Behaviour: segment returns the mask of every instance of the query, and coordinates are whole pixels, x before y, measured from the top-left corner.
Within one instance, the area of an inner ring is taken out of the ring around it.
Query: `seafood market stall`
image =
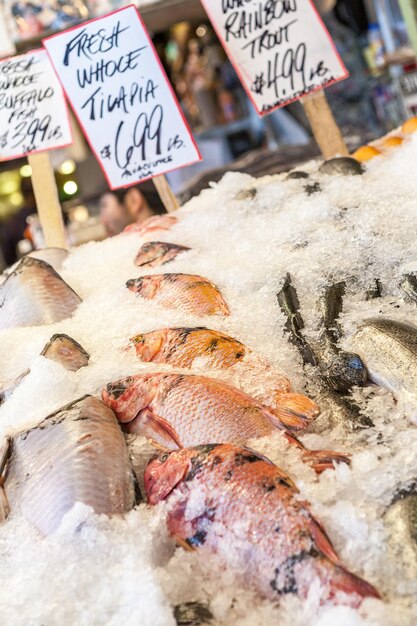
[[[257,178],[233,171],[189,201],[176,214],[158,218],[101,243],[91,242],[62,254],[52,251],[24,259],[2,283],[0,376],[3,382],[0,415],[3,469],[0,546],[3,577],[0,610],[4,624],[86,623],[168,625],[178,623],[320,625],[326,624],[400,626],[416,622],[415,487],[417,473],[416,386],[417,288],[414,238],[417,134],[397,131],[397,148],[385,139],[373,148],[381,153],[362,165],[356,160],[309,161],[300,170]]]

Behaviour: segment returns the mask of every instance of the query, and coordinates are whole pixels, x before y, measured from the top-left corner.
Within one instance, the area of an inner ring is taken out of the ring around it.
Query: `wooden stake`
[[[50,247],[67,248],[62,212],[59,200],[57,187],[53,169],[49,154],[46,150],[45,152],[28,155],[28,161],[32,170],[32,183],[40,221],[44,235],[46,247]]]
[[[346,156],[350,154],[328,103],[324,90],[323,89],[301,99],[304,108],[315,138],[325,160],[337,156]]]
[[[153,181],[156,188],[159,196],[164,206],[168,213],[173,212],[180,208],[179,202],[167,180],[165,175],[154,176]]]

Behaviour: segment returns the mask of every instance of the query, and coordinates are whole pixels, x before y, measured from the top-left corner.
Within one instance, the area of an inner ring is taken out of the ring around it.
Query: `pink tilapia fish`
[[[126,287],[135,294],[147,300],[154,300],[163,307],[169,309],[178,309],[196,316],[215,315],[229,316],[231,312],[218,287],[202,276],[177,273],[148,275],[127,281]]]
[[[257,357],[243,344],[232,337],[221,332],[201,327],[193,328],[182,327],[178,328],[166,328],[138,335],[130,339],[138,357],[143,361],[172,365],[176,367],[191,369],[196,359],[203,359],[205,366],[228,370],[239,363],[247,372],[257,377],[267,373],[273,374],[266,385],[272,388],[267,402],[262,398],[263,402],[272,406],[279,412],[295,417],[299,417],[301,421],[300,427],[304,427],[319,415],[320,411],[318,405],[304,395],[291,392],[291,385],[288,379],[279,373],[274,371],[270,364]]]
[[[32,258],[39,259],[47,263],[52,266],[55,271],[59,272],[61,269],[65,260],[66,260],[69,254],[67,250],[60,248],[56,248],[52,247],[36,250],[34,250],[27,254],[24,258]],[[19,264],[21,262],[19,261],[13,265],[5,270],[3,274],[7,275],[11,274],[16,268]]]
[[[334,462],[349,462],[347,457],[336,452],[324,450],[309,451],[291,432],[299,423],[299,418],[292,415],[284,416],[273,409],[265,406],[238,389],[220,381],[200,376],[156,373],[130,377],[108,384],[102,391],[102,399],[115,413],[126,432],[146,437],[166,449],[178,448],[218,441],[242,444],[251,439],[271,435],[276,428],[283,430],[288,441],[302,451],[304,460],[314,467],[317,474],[333,466]]]
[[[141,247],[135,259],[135,264],[139,267],[157,267],[162,266],[174,260],[177,256],[190,250],[190,248],[166,242],[147,242]]]
[[[11,444],[3,478],[5,495],[11,512],[18,511],[44,535],[49,535],[57,529],[66,513],[78,502],[91,506],[96,513],[109,515],[126,513],[135,505],[136,497],[134,475],[124,438],[113,412],[99,400],[90,396],[85,396],[47,417],[37,426],[14,436]]]
[[[59,363],[66,369],[73,372],[77,371],[81,368],[87,366],[90,358],[88,354],[75,340],[64,334],[54,334],[41,352],[41,356]],[[0,405],[8,399],[26,376],[31,372],[29,368],[16,378],[11,380],[0,383]]]
[[[233,570],[242,577],[245,585],[271,601],[277,601],[289,594],[307,599],[311,586],[320,582],[320,599],[323,604],[328,601],[358,607],[365,597],[380,598],[379,594],[373,586],[344,568],[320,522],[315,519],[308,503],[301,500],[297,489],[290,477],[266,458],[249,449],[229,444],[210,444],[163,454],[149,463],[145,472],[144,482],[148,501],[152,506],[165,499],[168,504],[167,524],[170,534],[187,550],[197,550],[201,555],[216,554],[222,567]]]
[[[142,236],[149,233],[158,231],[169,230],[178,222],[178,218],[167,214],[161,215],[155,215],[150,217],[146,220],[140,223],[131,224],[126,227],[123,232],[126,233],[136,233]]]
[[[56,272],[49,264],[39,259],[25,257],[16,268],[0,286],[0,330],[10,328],[22,326],[34,326],[50,324],[63,320],[71,316],[82,301],[79,297]]]

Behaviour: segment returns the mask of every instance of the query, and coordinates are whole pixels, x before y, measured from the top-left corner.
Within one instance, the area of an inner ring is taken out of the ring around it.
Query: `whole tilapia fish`
[[[54,334],[41,352],[41,356],[59,363],[66,369],[74,372],[83,367],[87,366],[90,358],[88,354],[76,341],[64,334]],[[28,369],[14,379],[0,383],[0,405],[8,399],[26,376],[30,373],[30,369]]]
[[[167,364],[190,369],[196,359],[203,359],[206,366],[222,369],[227,369],[238,363],[246,356],[245,366],[248,370],[255,371],[259,370],[259,376],[265,371],[272,371],[271,365],[256,357],[239,341],[221,332],[199,327],[201,328],[168,328],[139,335],[130,340],[142,361]],[[319,414],[320,410],[316,404],[304,395],[291,393],[291,385],[288,379],[275,371],[271,383],[271,390],[274,402],[274,408],[279,407],[283,412],[288,411],[292,414],[304,415],[308,421]]]
[[[49,416],[37,426],[14,437],[6,470],[5,491],[11,512],[18,509],[42,534],[47,535],[56,530],[65,514],[78,502],[91,506],[95,512],[109,515],[128,512],[135,505],[135,483],[126,445],[123,435],[112,411],[96,398],[87,395]]]
[[[81,302],[79,297],[65,282],[47,262],[26,256],[16,268],[0,286],[0,330],[20,326],[33,326],[51,324],[70,317]]]
[[[404,323],[384,318],[376,318],[365,320],[354,337],[353,342],[354,349],[358,352],[368,369],[370,378],[373,382],[388,389],[397,399],[403,394],[411,396],[417,401],[417,327],[408,323]]]
[[[39,259],[47,263],[52,266],[54,270],[58,272],[62,267],[64,262],[68,256],[70,252],[62,248],[43,248],[45,249],[34,250],[27,254],[24,258],[32,258]],[[12,273],[16,268],[20,264],[20,260],[13,265],[5,270],[4,273],[6,276]]]
[[[90,358],[89,354],[84,350],[80,344],[70,337],[64,334],[54,334],[51,338],[42,351],[41,356],[59,363],[66,369],[73,372],[77,371],[81,368],[87,366]]]
[[[344,568],[322,526],[313,516],[307,503],[302,501],[292,480],[281,470],[267,459],[249,449],[227,444],[212,444],[166,453],[151,461],[145,472],[145,488],[149,503],[154,505],[163,500],[168,500],[167,524],[170,533],[184,548],[197,550],[203,554],[216,553],[225,567],[232,568],[243,577],[245,584],[270,600],[276,601],[289,593],[305,599],[312,584],[321,581],[321,602],[329,600],[357,607],[365,597],[379,597],[378,592],[369,584]],[[338,592],[343,592],[344,596],[338,597]]]
[[[135,265],[142,267],[156,267],[164,265],[175,259],[179,255],[190,250],[190,248],[170,243],[162,242],[149,242],[144,244],[139,251],[135,259]]]
[[[102,399],[115,413],[124,426],[125,431],[149,438],[157,444],[169,449],[205,443],[215,440],[236,443],[245,443],[248,439],[262,437],[272,434],[276,428],[284,430],[288,441],[302,450],[304,460],[312,465],[318,473],[333,467],[333,462],[348,462],[347,457],[331,451],[307,450],[290,432],[307,426],[316,415],[299,415],[295,410],[291,412],[292,404],[288,407],[279,406],[273,409],[262,404],[238,389],[220,381],[200,376],[158,373],[133,376],[108,384],[102,391]]]
[[[156,300],[162,307],[170,309],[178,309],[197,316],[216,315],[228,316],[230,311],[219,289],[211,282],[200,276],[176,273],[144,276],[130,280],[126,284],[128,289],[147,300]]]
[[[407,491],[401,491],[394,499],[384,516],[384,523],[389,533],[388,546],[394,558],[400,563],[408,578],[415,580],[417,576],[417,493],[415,488]]]

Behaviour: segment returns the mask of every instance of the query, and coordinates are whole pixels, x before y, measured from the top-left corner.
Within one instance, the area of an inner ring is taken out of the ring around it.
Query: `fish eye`
[[[164,463],[168,460],[169,456],[169,453],[164,453],[160,458],[160,463]]]

